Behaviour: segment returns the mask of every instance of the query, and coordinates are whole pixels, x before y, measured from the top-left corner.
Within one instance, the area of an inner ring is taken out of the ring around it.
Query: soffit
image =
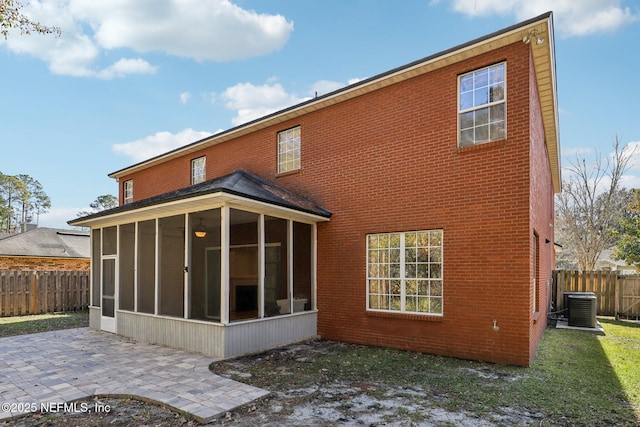
[[[156,157],[112,173],[108,176],[116,179],[165,162],[224,142],[301,116],[362,95],[471,58],[523,40],[534,28],[544,41],[538,45],[534,37],[530,44],[532,50],[548,150],[554,190],[560,192],[560,171],[556,81],[555,72],[555,58],[552,16],[550,12],[540,16],[462,45],[373,77],[322,96],[280,111]]]
[[[561,176],[559,140],[559,132],[555,60],[555,45],[552,18],[546,19],[528,31],[535,29],[544,40],[539,45],[534,38],[530,42],[535,70],[543,123],[554,191],[558,194],[561,190]]]

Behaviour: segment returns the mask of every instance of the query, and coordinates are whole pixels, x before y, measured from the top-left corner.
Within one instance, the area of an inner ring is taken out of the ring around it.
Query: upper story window
[[[367,236],[367,310],[443,315],[443,229],[394,233],[374,234]]]
[[[125,204],[133,202],[133,180],[128,180],[123,183],[124,204]]]
[[[278,173],[282,173],[300,169],[301,165],[300,153],[301,131],[300,126],[283,131],[278,133]]]
[[[505,62],[496,65],[490,66],[459,76],[459,105],[458,120],[459,134],[458,143],[459,147],[464,147],[499,140],[506,138],[506,99]]]
[[[202,156],[191,161],[191,185],[203,182],[206,180],[206,157]]]

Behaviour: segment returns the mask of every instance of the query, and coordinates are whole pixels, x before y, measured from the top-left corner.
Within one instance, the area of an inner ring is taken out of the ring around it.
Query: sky
[[[563,168],[577,155],[610,154],[616,135],[630,147],[640,146],[640,3],[636,0],[324,0],[320,1],[208,0],[31,0],[21,12],[44,25],[61,27],[61,36],[12,33],[0,42],[0,172],[6,175],[27,174],[41,183],[53,206],[37,220],[41,227],[70,228],[66,223],[101,195],[118,193],[118,183],[106,175],[146,159],[292,105],[480,37],[552,10],[554,14],[560,137]],[[640,187],[640,154],[634,161],[623,181],[627,188]]]

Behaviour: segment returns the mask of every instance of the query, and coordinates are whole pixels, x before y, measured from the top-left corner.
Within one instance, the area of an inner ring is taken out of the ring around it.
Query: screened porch
[[[218,357],[228,357],[262,350],[316,335],[316,223],[329,220],[326,211],[309,212],[307,203],[301,208],[298,200],[253,175],[243,172],[232,182],[236,191],[241,181],[244,194],[224,187],[226,177],[208,182],[208,187],[199,186],[178,200],[155,200],[133,208],[122,206],[104,214],[73,221],[91,225],[92,271],[90,327],[147,341],[190,350]],[[257,196],[250,186],[258,182],[261,190],[285,199],[282,203]],[[219,189],[209,192],[212,185]]]

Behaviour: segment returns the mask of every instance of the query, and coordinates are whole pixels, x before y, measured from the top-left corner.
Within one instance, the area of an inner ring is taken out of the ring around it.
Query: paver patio
[[[0,421],[23,414],[26,408],[38,408],[42,405],[62,405],[84,397],[109,395],[130,396],[155,401],[182,412],[201,422],[206,422],[234,408],[266,395],[267,391],[212,374],[208,368],[213,359],[197,354],[139,342],[119,336],[86,328],[80,328],[11,337],[0,338]]]

